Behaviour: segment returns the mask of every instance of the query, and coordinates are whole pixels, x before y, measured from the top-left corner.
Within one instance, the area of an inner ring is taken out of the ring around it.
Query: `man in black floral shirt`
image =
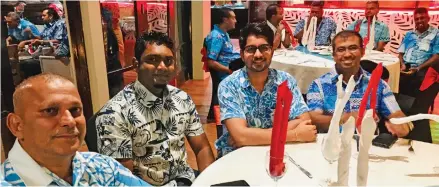
[[[146,34],[136,42],[134,64],[138,64],[138,78],[135,82],[128,85],[105,105],[97,115],[96,122],[98,137],[98,149],[100,153],[111,156],[117,160],[147,182],[154,185],[190,185],[196,176],[186,161],[187,157],[184,138],[186,136],[197,158],[198,169],[202,171],[214,161],[213,153],[203,130],[195,105],[189,95],[183,91],[167,84],[175,75],[177,67],[174,56],[173,42],[169,37],[161,33],[154,32]]]

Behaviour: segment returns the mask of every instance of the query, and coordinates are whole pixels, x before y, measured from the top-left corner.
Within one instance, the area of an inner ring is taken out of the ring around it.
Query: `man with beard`
[[[354,30],[357,32],[359,32],[363,39],[364,40],[365,38],[369,38],[372,27],[371,25],[374,17],[377,19],[377,15],[379,11],[379,2],[377,1],[368,1],[366,4],[365,14],[365,18],[354,22],[347,27],[347,30]],[[386,44],[389,42],[390,38],[389,29],[387,25],[383,22],[376,20],[374,27],[374,49],[379,51],[383,51]]]
[[[439,30],[428,24],[430,19],[427,8],[416,8],[414,14],[415,30],[407,32],[398,50],[401,67],[400,93],[415,97],[423,80],[426,72],[429,67],[433,67],[437,65],[439,61]]]
[[[83,113],[81,100],[75,85],[66,78],[52,74],[41,74],[25,80],[17,86],[13,96],[14,112],[9,114],[7,118],[7,127],[17,139],[1,169],[0,178],[14,186],[122,186],[140,186],[149,185],[134,175],[126,168],[112,158],[92,152],[77,152],[84,141],[86,129],[85,119]]]
[[[108,102],[97,115],[96,122],[98,137],[98,149],[100,153],[113,157],[129,169],[136,175],[153,185],[183,185],[190,186],[195,177],[194,172],[187,163],[187,153],[185,147],[185,136],[196,155],[198,168],[201,172],[215,160],[207,138],[204,132],[194,103],[187,93],[167,84],[174,77],[178,67],[174,55],[173,41],[163,33],[153,32],[143,35],[136,43],[133,64],[137,65],[138,77],[136,81],[128,85]]]
[[[292,33],[288,33],[287,28],[286,30],[284,26],[285,25],[280,22],[283,21],[283,12],[284,14],[283,8],[276,4],[272,4],[267,7],[266,12],[267,25],[271,28],[274,34],[274,44],[275,49],[279,47],[281,47],[281,43],[286,48],[288,48],[291,44],[291,39],[290,34]]]
[[[307,18],[303,19],[299,21],[294,32],[294,37],[298,39],[299,42],[301,42],[304,35],[305,19],[307,20],[306,23],[308,29],[310,26],[311,18],[316,16],[317,20],[317,24],[315,41],[315,45],[318,46],[326,46],[330,45],[331,37],[331,35],[335,35],[336,28],[336,24],[331,18],[327,17],[323,17],[324,9],[323,11],[324,1],[313,1],[311,5],[310,12],[310,16]]]
[[[365,52],[361,36],[357,32],[346,30],[340,32],[335,36],[332,44],[334,61],[336,62],[335,69],[315,80],[311,84],[307,94],[307,102],[310,109],[310,115],[313,122],[318,126],[319,132],[325,132],[327,131],[335,109],[335,102],[337,98],[337,84],[339,74],[343,74],[343,87],[344,89],[351,76],[354,76],[354,80],[357,82],[354,90],[344,109],[344,112],[340,121],[340,125],[347,121],[350,116],[357,118],[362,99],[370,80],[371,75],[365,71],[360,66],[360,61]],[[404,113],[401,111],[397,102],[387,83],[380,79],[377,91],[376,113],[387,119],[394,118],[405,117]],[[407,124],[403,125],[396,125],[392,124],[386,120],[384,125],[378,125],[380,132],[388,132],[399,137],[404,137],[408,134],[411,127]]]
[[[314,141],[316,137],[316,127],[312,125],[308,113],[308,109],[297,86],[296,80],[292,76],[285,72],[269,68],[273,54],[272,45],[274,36],[272,31],[266,23],[251,23],[241,30],[240,45],[241,50],[240,55],[245,64],[245,67],[235,72],[220,83],[218,95],[221,113],[221,120],[224,125],[224,133],[216,142],[216,146],[218,150],[218,154],[222,156],[240,147],[258,145],[269,145],[271,141],[274,111],[276,106],[277,88],[282,82],[287,81],[294,98],[292,102],[289,117],[287,136],[287,142],[307,142]]]

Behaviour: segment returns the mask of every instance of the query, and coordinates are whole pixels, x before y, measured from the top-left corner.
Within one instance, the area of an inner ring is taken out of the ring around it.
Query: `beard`
[[[156,88],[161,89],[165,89],[167,85],[168,84],[161,84],[160,83],[152,85]]]

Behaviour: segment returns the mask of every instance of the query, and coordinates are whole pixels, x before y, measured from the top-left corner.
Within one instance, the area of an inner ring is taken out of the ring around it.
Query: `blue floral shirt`
[[[336,84],[339,76],[334,68],[332,71],[328,73],[313,81],[309,88],[307,95],[307,102],[309,107],[311,111],[319,110],[324,112],[324,114],[333,114],[335,109],[335,104],[337,97],[337,89]],[[400,108],[396,100],[387,83],[382,80],[381,79],[378,88],[377,96],[376,111],[382,116],[386,117],[395,112],[399,111]],[[361,73],[357,81],[353,92],[344,109],[344,112],[348,113],[351,112],[358,112],[360,107],[361,101],[370,80],[370,74],[362,69],[360,69]],[[343,82],[343,88],[346,89],[346,84]],[[367,108],[370,108],[369,101],[368,102]]]
[[[77,152],[72,162],[73,174],[73,186],[149,186],[146,182],[135,176],[130,171],[115,160],[110,157],[91,152]],[[13,186],[26,186],[24,181],[16,172],[8,158],[2,165],[2,173],[6,182]],[[72,186],[72,184],[70,184],[42,166],[41,168],[45,174],[43,174],[44,178],[48,178],[46,186]]]
[[[40,36],[40,32],[39,31],[34,24],[24,19],[20,19],[20,21],[17,27],[15,28],[8,28],[8,35],[11,36],[20,41],[26,41],[24,40],[34,39],[29,37],[29,34],[24,33],[24,31],[26,28],[30,28],[34,36]]]
[[[44,25],[44,29],[41,33],[41,38],[44,40],[57,40],[59,41],[59,45],[57,47],[55,51],[55,55],[60,56],[69,56],[69,47],[68,34],[66,26],[65,21],[64,19],[60,19],[58,20]]]
[[[274,113],[276,105],[277,93],[277,89],[280,84],[286,80],[288,81],[288,85],[293,95],[293,99],[290,110],[289,120],[292,120],[309,110],[302,96],[295,80],[292,76],[285,72],[274,69],[269,69],[268,79],[261,94],[258,93],[254,87],[250,83],[246,68],[245,67],[235,72],[220,83],[218,93],[219,104],[220,104],[221,121],[232,118],[239,118],[246,119],[248,126],[254,128],[264,128],[262,129],[272,128],[272,124],[274,117]],[[220,151],[222,156],[230,152],[234,150],[228,143],[229,134],[224,124],[224,133],[216,142],[216,148]]]
[[[413,67],[418,67],[430,58],[431,58],[433,54],[439,54],[439,30],[431,26],[430,26],[428,30],[421,34],[416,31],[411,31],[407,32],[398,50],[399,53],[404,53],[403,59],[405,64],[409,64]]]
[[[331,35],[335,35],[336,29],[336,24],[332,19],[327,17],[323,17],[321,22],[318,26],[316,34],[316,38],[315,45],[318,46],[326,46],[330,45]],[[309,19],[307,18],[300,20],[297,25],[294,32],[294,36],[296,36],[299,32],[303,30],[305,25],[305,19]]]
[[[214,28],[208,36],[206,37],[205,41],[205,45],[207,52],[207,58],[216,61],[225,66],[228,67],[230,63],[231,62],[237,59],[241,58],[239,52],[235,52],[229,36],[226,32],[222,31],[218,26],[219,25],[214,25]],[[229,75],[227,73],[219,72],[220,81],[221,80],[222,80]]]
[[[376,48],[378,44],[378,42],[389,42],[390,40],[389,28],[388,27],[385,23],[382,22],[377,20],[375,23],[375,28],[374,47]],[[359,33],[362,37],[363,39],[367,36],[368,28],[368,24],[367,19],[360,19],[362,20],[358,20],[350,24],[347,28],[347,30],[355,30],[355,28],[358,22],[361,21]]]

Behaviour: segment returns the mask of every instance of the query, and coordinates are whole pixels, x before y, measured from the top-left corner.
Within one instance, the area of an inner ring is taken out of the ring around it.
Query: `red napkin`
[[[287,131],[289,117],[289,113],[293,97],[292,93],[288,87],[288,83],[289,82],[285,81],[281,84],[280,84],[277,90],[277,96],[276,105],[273,124],[271,141],[270,156],[269,171],[272,176],[280,176],[284,172],[285,166],[284,162],[283,162]]]
[[[291,39],[291,44],[292,46],[296,46],[297,43],[293,35],[293,33],[287,22],[284,20],[282,20],[281,23],[282,23],[289,34]]]
[[[376,114],[376,109],[375,111],[376,103],[376,97],[378,89],[379,84],[383,70],[383,68],[382,63],[379,63],[377,67],[373,70],[368,86],[364,95],[363,96],[360,106],[358,116],[356,123],[356,126],[358,133],[361,133],[361,123],[364,116],[364,115],[369,97],[370,95],[370,108],[373,109],[373,116],[377,115]]]
[[[202,60],[203,64],[203,69],[205,72],[209,72],[209,69],[207,65],[207,58],[206,56],[207,52],[206,48],[203,47],[200,52],[202,56],[201,62]]]
[[[434,68],[430,67],[429,67],[427,71],[423,81],[419,90],[422,91],[426,90],[428,88],[433,84],[435,83],[439,83],[439,74]]]
[[[369,40],[370,27],[370,23],[368,19],[368,28],[367,35],[363,40],[363,46],[366,46],[368,44]],[[362,20],[359,20],[356,24],[354,30],[357,32],[359,32],[361,27]]]

